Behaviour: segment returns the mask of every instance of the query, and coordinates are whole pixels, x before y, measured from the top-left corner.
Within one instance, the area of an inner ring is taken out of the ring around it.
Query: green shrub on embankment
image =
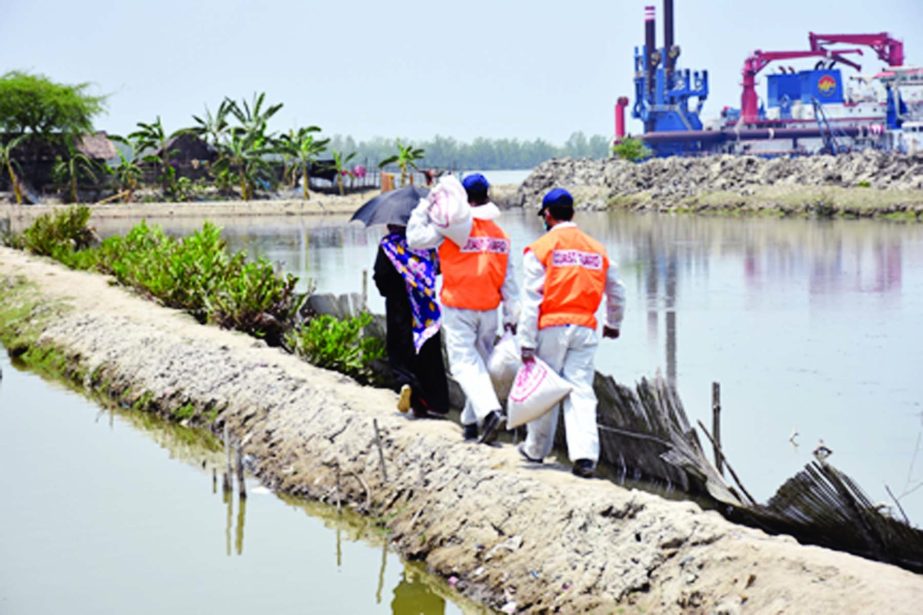
[[[241,331],[263,339],[273,346],[284,345],[312,363],[348,374],[366,382],[373,380],[372,364],[384,355],[382,340],[362,336],[371,319],[368,314],[341,320],[328,316],[315,316],[306,323],[295,325],[307,295],[294,291],[299,278],[289,274],[280,274],[267,259],[247,260],[245,252],[230,253],[217,225],[205,223],[199,231],[180,239],[169,237],[159,228],[140,223],[123,236],[111,236],[97,246],[90,246],[94,235],[87,225],[90,211],[85,205],[40,217],[13,242],[15,246],[40,255],[49,256],[72,268],[98,271],[112,275],[122,284],[132,287],[167,306],[187,311],[198,320]]]
[[[362,331],[372,323],[372,315],[366,312],[350,319],[341,320],[329,315],[318,315],[302,326],[289,332],[284,340],[294,353],[321,367],[332,369],[351,376],[362,382],[370,382],[375,380],[375,373],[372,369],[370,363],[383,357],[385,352],[383,341],[377,338],[364,336]]]

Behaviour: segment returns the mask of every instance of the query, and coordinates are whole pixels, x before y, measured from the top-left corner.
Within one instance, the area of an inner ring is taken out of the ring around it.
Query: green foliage
[[[337,151],[333,151],[332,154],[337,175],[337,183],[339,190],[341,196],[345,194],[344,177],[352,174],[349,168],[349,164],[356,156],[355,152],[347,154]]]
[[[639,139],[631,137],[626,137],[612,147],[612,152],[615,157],[632,162],[637,162],[651,157],[652,151]]]
[[[138,129],[128,135],[133,151],[137,154],[143,154],[142,161],[156,166],[158,177],[165,195],[174,197],[176,190],[176,171],[170,161],[176,151],[168,147],[169,141],[183,131],[177,131],[168,135],[165,130],[160,117],[159,115],[153,123],[137,122]]]
[[[412,184],[412,171],[418,168],[416,163],[424,157],[424,149],[410,145],[403,145],[400,140],[396,141],[397,154],[392,155],[379,162],[379,167],[383,168],[391,164],[396,164],[400,170],[401,174],[401,186],[406,185],[408,174],[410,174]]]
[[[0,166],[6,171],[14,193],[14,197],[17,205],[21,205],[23,200],[22,190],[18,174],[19,165],[14,156],[13,151],[26,139],[25,134],[11,139],[4,143],[0,143]]]
[[[310,198],[309,187],[309,171],[312,165],[328,145],[330,139],[316,139],[314,134],[321,130],[316,126],[308,126],[293,130],[279,138],[277,145],[277,150],[283,157],[287,164],[291,163],[292,167],[291,175],[292,187],[296,183],[299,172],[303,180],[303,197],[306,201]]]
[[[0,77],[0,132],[19,134],[31,133],[41,138],[47,138],[56,133],[76,135],[92,131],[92,118],[104,110],[105,96],[92,96],[86,93],[89,84],[66,85],[54,83],[44,76],[17,71],[11,71]]]
[[[88,225],[91,210],[85,206],[77,206],[39,216],[23,233],[18,242],[23,248],[37,255],[48,256],[69,263],[74,261],[76,252],[88,248],[94,241],[95,235]]]
[[[81,180],[97,181],[97,166],[89,157],[70,146],[66,158],[56,157],[52,170],[53,181],[62,192],[66,192],[70,203],[77,203],[79,200],[78,187]]]
[[[497,139],[477,138],[469,142],[464,142],[448,137],[438,135],[425,141],[415,141],[414,146],[425,151],[425,165],[433,167],[447,169],[528,169],[555,157],[593,158],[600,159],[608,157],[610,152],[609,138],[601,135],[586,136],[580,132],[576,132],[560,147],[542,139],[526,140],[501,138]],[[360,142],[349,136],[334,135],[330,141],[330,148],[337,150],[357,152],[359,160],[373,161],[384,160],[394,155],[394,139],[378,137]],[[409,142],[401,138],[402,143]]]
[[[859,180],[861,181],[857,182],[856,186],[862,188],[870,188],[872,183],[868,180]]]
[[[297,354],[318,366],[335,370],[354,377],[363,382],[369,382],[373,377],[371,364],[385,355],[384,343],[380,339],[363,335],[363,331],[372,321],[372,315],[366,312],[357,316],[341,320],[329,315],[320,315],[313,318],[306,324],[290,332],[286,337],[286,343]]]
[[[243,252],[229,253],[219,228],[207,222],[202,229],[182,239],[170,238],[161,229],[141,223],[124,236],[111,237],[102,242],[97,260],[99,269],[113,275],[122,283],[142,290],[166,305],[188,311],[202,322],[211,322],[227,328],[233,328],[265,339],[272,345],[280,345],[283,331],[288,328],[305,298],[294,291],[298,279],[291,275],[279,276],[269,261],[262,259],[248,263]]]

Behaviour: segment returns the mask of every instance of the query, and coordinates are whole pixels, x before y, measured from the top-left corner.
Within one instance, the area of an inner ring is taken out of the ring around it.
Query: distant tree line
[[[530,140],[477,138],[470,142],[461,142],[451,137],[437,136],[428,140],[418,140],[400,139],[401,142],[409,143],[425,152],[423,159],[418,162],[418,166],[445,169],[479,169],[486,170],[509,169],[530,169],[547,160],[558,157],[591,158],[599,159],[609,157],[611,150],[610,139],[601,135],[586,136],[583,132],[574,132],[563,145],[558,146],[541,139]],[[380,137],[359,141],[350,136],[335,135],[330,140],[329,146],[334,150],[356,152],[358,161],[368,160],[373,164],[391,155],[394,151],[395,139]]]
[[[250,100],[225,98],[215,107],[192,117],[193,123],[169,132],[158,115],[153,122],[138,122],[136,130],[124,136],[93,134],[93,119],[104,110],[105,98],[89,95],[86,84],[69,85],[54,83],[45,76],[15,71],[0,76],[0,187],[9,186],[17,203],[39,199],[30,187],[44,191],[49,188],[66,200],[75,203],[88,194],[101,202],[134,200],[137,192],[141,198],[179,201],[227,198],[248,200],[262,194],[294,190],[300,186],[303,198],[308,200],[311,177],[334,183],[341,195],[348,189],[368,189],[367,176],[374,181],[374,168],[400,173],[400,184],[413,183],[415,170],[528,169],[557,156],[604,158],[611,152],[607,137],[573,133],[561,147],[540,139],[531,140],[478,138],[469,143],[442,136],[419,142],[379,137],[357,143],[351,136],[322,137],[320,126],[305,126],[282,133],[270,128],[271,120],[284,104],[267,102],[265,93],[255,93]]]

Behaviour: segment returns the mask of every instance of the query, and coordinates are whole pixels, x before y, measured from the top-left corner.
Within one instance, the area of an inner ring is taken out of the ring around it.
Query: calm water
[[[143,413],[110,413],[75,393],[11,367],[5,351],[0,346],[0,494],[0,611],[3,615],[80,613],[392,613],[404,615],[458,613],[462,610],[442,596],[452,591],[389,552],[381,531],[352,516],[340,516],[328,506],[282,501],[252,481],[248,481],[249,498],[242,503],[235,497],[228,500],[212,485],[212,468],[221,466],[223,453],[199,433],[162,423]]]
[[[723,438],[727,456],[751,492],[758,498],[767,499],[783,481],[812,459],[811,453],[821,438],[834,452],[830,461],[857,479],[875,501],[890,501],[884,486],[889,485],[913,520],[923,522],[923,479],[923,442],[923,226],[869,221],[828,221],[702,218],[580,212],[576,221],[605,244],[619,266],[630,297],[621,339],[601,343],[596,366],[625,384],[659,372],[675,380],[691,420],[711,424],[711,382],[721,382]],[[288,270],[315,281],[319,291],[359,292],[362,268],[371,268],[381,230],[347,224],[343,218],[316,217],[223,221],[230,244],[281,262]],[[501,221],[512,237],[518,265],[520,248],[541,234],[539,220],[533,213],[506,212]],[[167,223],[167,228],[182,234],[199,222]],[[370,283],[370,307],[381,312],[383,305]],[[104,233],[126,228],[102,227]]]

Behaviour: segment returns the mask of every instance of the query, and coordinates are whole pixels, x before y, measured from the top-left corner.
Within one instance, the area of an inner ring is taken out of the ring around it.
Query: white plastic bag
[[[472,222],[471,209],[467,199],[467,193],[457,178],[452,175],[445,175],[439,179],[436,186],[432,189],[427,197],[430,203],[428,211],[429,218],[439,233],[461,246],[465,244],[470,233]]]
[[[523,364],[518,371],[509,396],[507,407],[507,428],[512,429],[535,419],[545,414],[570,393],[573,387],[562,378],[543,361],[536,357],[533,361]]]
[[[487,368],[497,395],[498,399],[503,400],[508,397],[517,373],[522,364],[519,348],[512,333],[507,331],[495,346],[488,360]]]

